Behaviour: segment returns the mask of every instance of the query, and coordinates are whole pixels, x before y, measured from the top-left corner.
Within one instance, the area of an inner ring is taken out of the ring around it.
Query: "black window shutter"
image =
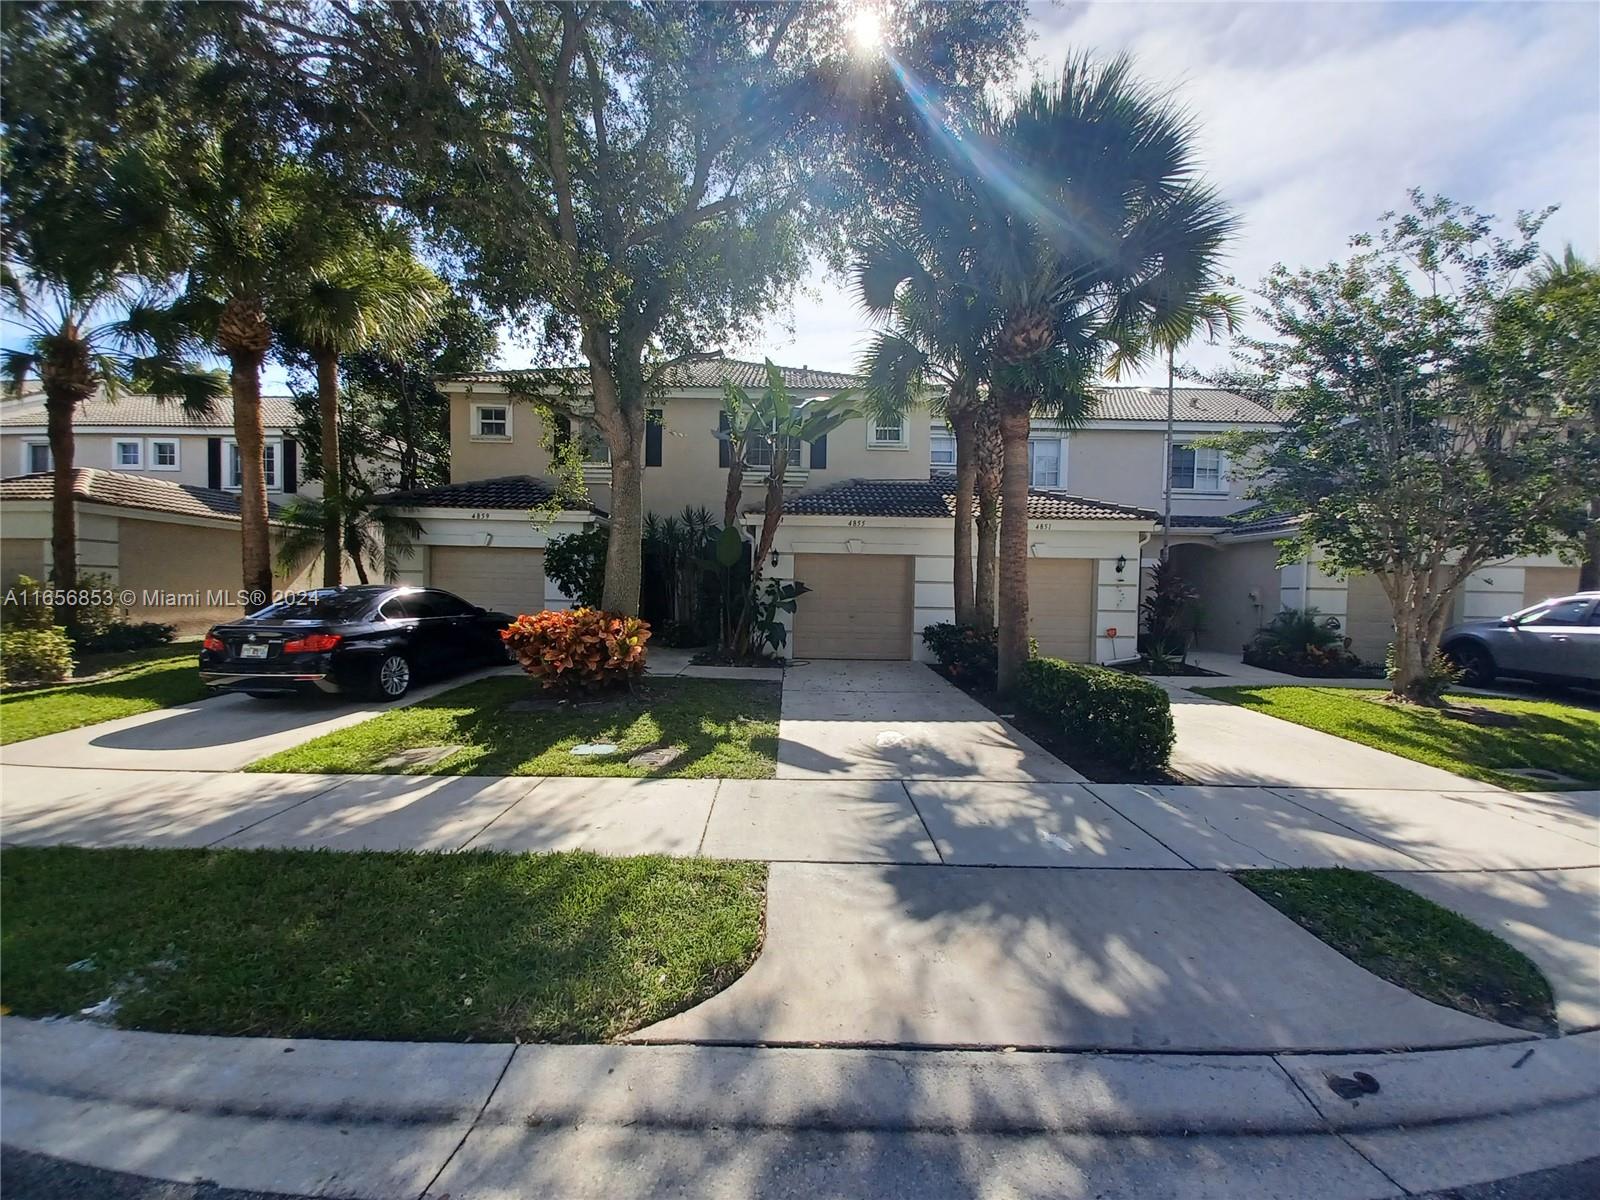
[[[296,493],[298,484],[297,471],[297,443],[292,440],[284,440],[283,445],[283,491],[288,494]]]
[[[207,438],[207,486],[212,489],[220,489],[222,485],[222,439],[218,437]]]
[[[726,468],[731,466],[731,443],[725,438],[718,438],[718,466]],[[718,428],[720,432],[726,432],[730,429],[727,412],[719,412]]]
[[[662,466],[663,437],[662,414],[660,410],[649,410],[647,414],[645,456],[645,467],[658,467]]]
[[[809,463],[810,469],[817,470],[827,469],[827,437],[825,433],[810,444],[810,458]]]

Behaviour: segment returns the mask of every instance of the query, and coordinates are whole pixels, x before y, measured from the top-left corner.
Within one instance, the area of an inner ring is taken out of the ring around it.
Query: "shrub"
[[[971,683],[982,688],[993,689],[996,683],[998,664],[997,631],[946,623],[928,625],[922,632],[924,642],[953,679]],[[1037,655],[1037,642],[1029,638],[1029,656]]]
[[[1335,618],[1321,619],[1315,606],[1304,609],[1287,609],[1280,612],[1244,647],[1243,660],[1246,664],[1296,675],[1316,677],[1376,676],[1377,669],[1363,662],[1350,649],[1350,639],[1341,635]]]
[[[54,627],[53,609],[41,599],[46,586],[28,575],[19,575],[6,591],[0,605],[0,627],[9,632],[25,630],[44,630]]]
[[[1157,561],[1150,574],[1150,584],[1140,604],[1145,636],[1140,650],[1164,652],[1167,657],[1183,658],[1186,654],[1198,590],[1179,573],[1172,559],[1168,557]]]
[[[1155,771],[1166,767],[1176,736],[1167,693],[1157,685],[1123,672],[1049,658],[1032,658],[1023,666],[1019,701],[1033,716],[1054,726],[1065,739],[1078,742],[1102,759],[1131,771]]]
[[[606,613],[588,607],[567,611],[548,611],[520,616],[500,635],[524,670],[546,687],[572,692],[592,692],[629,683],[645,669],[649,626],[638,618]]]
[[[590,530],[549,540],[544,557],[544,571],[577,606],[593,609],[601,603],[604,585],[604,570],[609,536],[606,527],[597,527]]]
[[[176,627],[171,624],[152,622],[114,622],[95,635],[75,637],[75,645],[80,653],[107,653],[139,650],[169,643],[175,638]]]
[[[1415,690],[1415,698],[1423,703],[1438,704],[1448,689],[1460,682],[1462,672],[1459,667],[1441,652],[1436,651],[1425,666],[1423,678]],[[1394,646],[1391,642],[1386,651],[1384,669],[1386,678],[1393,680],[1395,672]]]
[[[0,633],[0,683],[28,683],[55,682],[66,678],[74,667],[72,644],[64,627],[52,626],[44,628],[27,628],[7,629]]]

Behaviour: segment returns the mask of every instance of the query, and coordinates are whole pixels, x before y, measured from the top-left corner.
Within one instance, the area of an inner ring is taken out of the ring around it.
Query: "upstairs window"
[[[278,467],[280,452],[280,442],[266,442],[263,446],[263,471],[266,489],[270,491],[280,490]],[[242,489],[242,460],[237,443],[231,442],[227,445],[228,453],[228,487],[232,489]]]
[[[505,439],[510,437],[510,426],[509,407],[505,405],[491,404],[473,405],[472,436],[482,438]]]
[[[868,445],[874,447],[888,447],[901,448],[905,446],[905,426],[903,417],[881,419],[868,417]]]
[[[114,444],[114,464],[119,469],[139,469],[142,464],[142,456],[141,443],[137,441],[119,441]]]
[[[179,458],[178,441],[171,439],[157,439],[150,442],[150,465],[153,470],[179,470]]]
[[[1030,439],[1028,444],[1030,483],[1033,488],[1057,488],[1061,486],[1061,440],[1053,439]]]
[[[1173,490],[1207,493],[1218,493],[1225,490],[1224,455],[1220,449],[1178,444],[1174,444],[1171,449],[1170,470],[1170,483]]]
[[[938,469],[954,470],[957,464],[956,442],[953,435],[936,434],[931,437],[931,465]]]
[[[746,466],[754,468],[770,468],[773,460],[773,446],[771,440],[761,440],[751,444],[748,448],[746,459]],[[796,438],[788,438],[784,440],[788,455],[788,470],[800,469],[801,464],[801,441]]]
[[[52,470],[52,461],[49,444],[45,442],[29,442],[25,447],[24,474],[36,474],[47,473]]]

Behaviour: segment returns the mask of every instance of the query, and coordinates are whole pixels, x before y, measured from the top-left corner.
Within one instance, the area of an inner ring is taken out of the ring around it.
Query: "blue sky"
[[[1556,250],[1569,241],[1588,257],[1600,256],[1600,6],[1592,3],[1419,3],[1121,3],[1036,5],[1032,14],[1032,70],[1053,71],[1070,51],[1130,52],[1144,78],[1171,89],[1196,112],[1206,172],[1244,219],[1227,268],[1246,295],[1274,262],[1308,266],[1342,255],[1349,235],[1375,227],[1380,213],[1400,205],[1413,184],[1509,218],[1520,208],[1561,205],[1545,228],[1544,245]],[[757,338],[724,348],[739,355],[819,368],[849,370],[869,333],[845,283],[814,272]],[[1226,351],[1196,345],[1186,358],[1201,368],[1219,363]],[[523,365],[527,356],[512,346],[502,356],[502,366]],[[270,367],[266,383],[274,391],[286,386],[282,369]]]
[[[1202,155],[1210,177],[1242,214],[1243,228],[1226,267],[1247,294],[1274,262],[1309,266],[1341,255],[1350,234],[1375,227],[1379,214],[1402,205],[1409,186],[1436,191],[1509,219],[1518,209],[1560,204],[1541,240],[1553,250],[1570,241],[1587,257],[1600,254],[1600,6],[1589,3],[1413,3],[1114,3],[1034,6],[1032,58],[1043,71],[1059,66],[1069,51],[1131,52],[1143,77],[1175,90],[1199,117]],[[785,317],[771,323],[761,338],[733,350],[794,365],[849,370],[869,326],[855,313],[847,287],[814,274]],[[1200,368],[1221,361],[1225,353],[1200,346],[1187,355]]]

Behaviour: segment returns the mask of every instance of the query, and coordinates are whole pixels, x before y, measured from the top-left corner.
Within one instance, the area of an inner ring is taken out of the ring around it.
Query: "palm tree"
[[[72,277],[6,270],[4,288],[25,332],[26,350],[4,350],[3,367],[9,393],[19,394],[30,376],[37,375],[44,393],[52,468],[52,581],[60,592],[70,595],[78,580],[76,511],[73,496],[75,445],[73,421],[78,406],[99,391],[114,401],[123,391],[137,387],[182,404],[186,411],[197,415],[209,412],[223,389],[219,375],[184,360],[185,353],[197,349],[183,331],[150,296],[130,300],[125,280],[99,270]],[[57,606],[61,623],[71,623],[72,605]]]
[[[333,555],[350,559],[361,585],[369,583],[369,567],[386,582],[394,580],[422,532],[421,523],[382,503],[367,481],[353,475],[339,509],[339,540]],[[304,496],[286,505],[281,515],[283,530],[278,550],[278,565],[287,574],[295,574],[303,564],[327,553],[324,539],[327,519],[326,497],[320,500]]]
[[[291,337],[305,346],[315,364],[321,427],[321,458],[324,495],[320,508],[325,523],[323,541],[323,585],[336,588],[341,582],[342,503],[344,496],[339,445],[339,357],[376,347],[403,347],[422,334],[446,290],[435,274],[415,259],[400,231],[387,227],[370,236],[352,235],[344,249],[326,261],[313,264],[305,278],[295,282],[280,306],[281,322]]]
[[[1211,289],[1168,307],[1161,320],[1144,331],[1126,346],[1119,346],[1112,354],[1110,369],[1113,378],[1135,365],[1149,349],[1154,349],[1165,356],[1167,372],[1164,456],[1163,516],[1160,557],[1164,562],[1169,554],[1172,493],[1171,486],[1171,458],[1174,439],[1175,411],[1175,352],[1202,331],[1211,343],[1220,335],[1233,333],[1243,317],[1243,301],[1238,295]]]
[[[217,139],[196,146],[172,190],[188,224],[193,250],[186,291],[173,310],[228,361],[236,446],[240,460],[240,493],[242,586],[252,608],[265,604],[272,591],[272,566],[263,454],[264,434],[261,417],[261,371],[275,334],[269,317],[282,299],[337,252],[331,224],[320,215],[330,194],[308,170],[279,158],[263,162],[227,152]]]
[[[1126,56],[1101,65],[1079,56],[1068,62],[1058,84],[1036,83],[1017,106],[971,143],[981,165],[979,228],[986,233],[982,263],[992,301],[1004,313],[994,341],[993,392],[1003,445],[999,583],[999,691],[1012,691],[1028,653],[1027,541],[1028,433],[1035,412],[1069,426],[1084,419],[1092,405],[1089,388],[1110,345],[1130,343],[1141,329],[1157,327],[1212,276],[1217,256],[1235,221],[1216,194],[1196,180],[1192,120],[1179,109],[1135,82]]]
[[[954,611],[958,625],[992,624],[992,608],[983,601],[993,593],[974,581],[973,512],[979,481],[979,438],[990,371],[990,348],[998,314],[984,303],[984,292],[971,278],[978,269],[974,232],[967,221],[972,209],[962,203],[958,176],[925,186],[891,219],[893,232],[868,243],[855,266],[859,299],[868,314],[888,322],[864,351],[857,370],[866,377],[865,406],[873,417],[901,417],[932,388],[939,389],[929,399],[951,428],[956,445],[953,555]],[[980,536],[977,557],[981,576],[995,549]]]

